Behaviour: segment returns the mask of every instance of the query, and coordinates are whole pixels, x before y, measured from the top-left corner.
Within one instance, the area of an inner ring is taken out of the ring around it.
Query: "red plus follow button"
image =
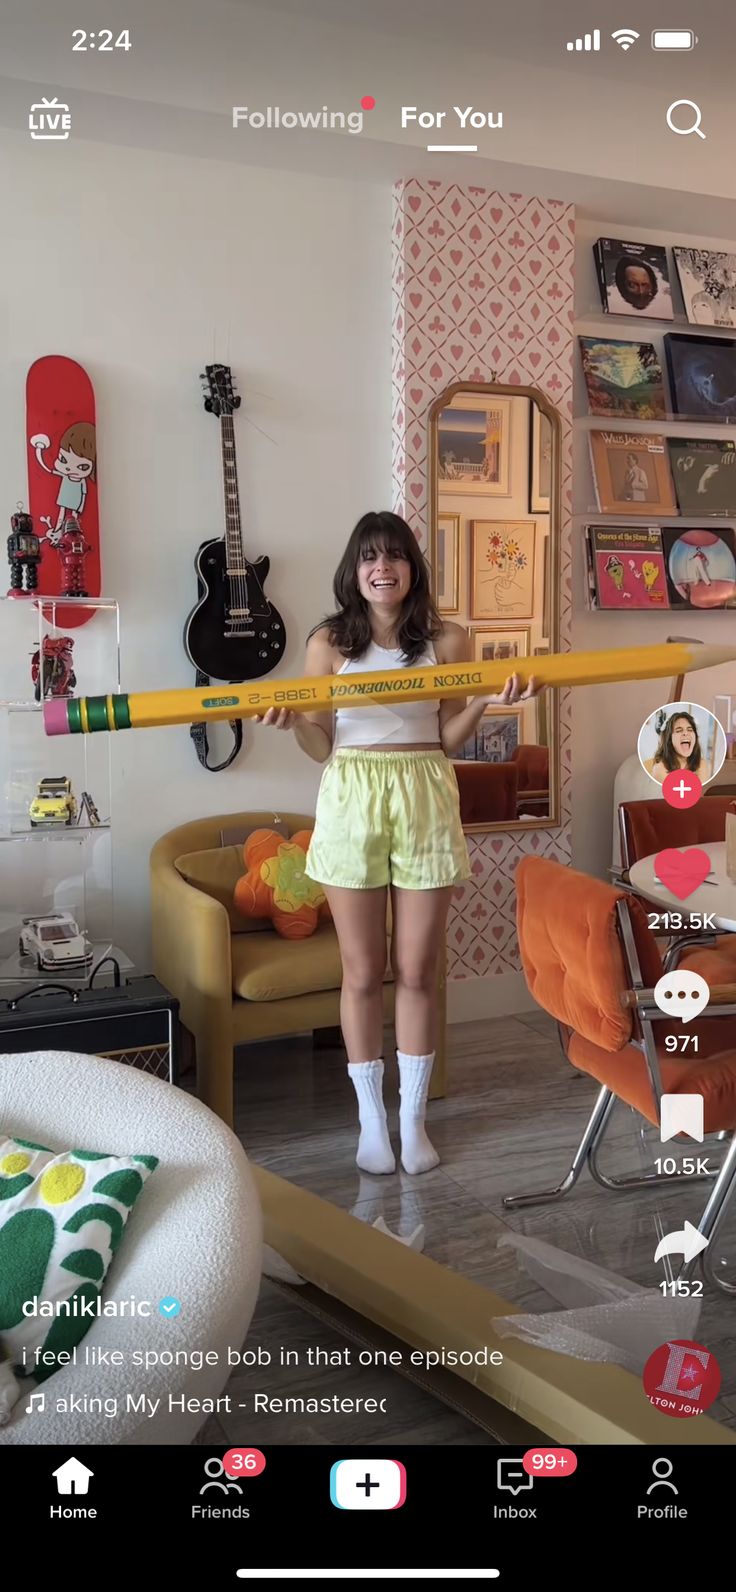
[[[665,800],[671,807],[681,810],[685,810],[694,806],[700,798],[702,793],[702,784],[697,775],[687,770],[677,770],[668,773],[662,783],[662,793]]]
[[[525,1453],[522,1463],[525,1471],[534,1477],[559,1476],[571,1475],[577,1469],[577,1458],[574,1452],[567,1448],[532,1448]]]

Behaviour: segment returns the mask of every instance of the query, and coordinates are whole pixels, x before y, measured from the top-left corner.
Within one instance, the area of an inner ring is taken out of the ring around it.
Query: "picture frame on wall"
[[[521,712],[517,709],[493,709],[482,718],[474,733],[465,743],[460,754],[460,760],[490,763],[503,763],[512,761],[513,754],[519,744]]]
[[[435,572],[436,604],[439,614],[448,615],[459,612],[460,602],[460,513],[438,512],[437,517],[435,544]]]
[[[470,618],[474,620],[511,621],[534,618],[534,587],[536,532],[536,520],[512,521],[471,520],[470,529]]]
[[[536,403],[530,400],[531,410],[529,469],[529,513],[549,513],[551,507],[552,429],[549,419],[538,407]]]
[[[464,394],[460,400],[440,412],[437,422],[437,481],[440,494],[507,497],[511,495],[510,474],[511,446],[511,399],[487,394]]]
[[[510,665],[519,658],[528,656],[530,640],[530,626],[517,629],[474,630],[470,632],[473,648],[474,662],[508,661]]]

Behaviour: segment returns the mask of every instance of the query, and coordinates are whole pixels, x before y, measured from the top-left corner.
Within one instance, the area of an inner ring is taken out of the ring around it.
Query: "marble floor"
[[[597,1086],[562,1057],[553,1020],[540,1011],[486,1022],[455,1023],[449,1031],[449,1093],[430,1103],[426,1124],[442,1158],[438,1168],[414,1179],[399,1170],[391,1176],[370,1176],[355,1167],[355,1101],[341,1048],[313,1049],[310,1036],[259,1044],[236,1054],[236,1131],[251,1159],[371,1223],[380,1215],[393,1232],[408,1235],[424,1223],[424,1253],[531,1313],[560,1308],[521,1268],[513,1250],[502,1242],[512,1232],[529,1235],[646,1287],[660,1283],[662,1266],[653,1267],[653,1254],[662,1234],[699,1218],[707,1186],[680,1181],[664,1188],[613,1195],[586,1174],[561,1204],[510,1213],[502,1207],[502,1195],[551,1187],[565,1173],[592,1106]],[[393,1371],[367,1371],[345,1365],[308,1369],[274,1368],[266,1384],[262,1371],[236,1371],[228,1382],[234,1415],[210,1420],[198,1435],[200,1444],[244,1441],[244,1422],[251,1442],[379,1443],[388,1441],[487,1444],[528,1440],[515,1430],[483,1430],[483,1415],[456,1405],[456,1378],[422,1388]],[[301,1365],[308,1345],[338,1349],[361,1338],[308,1312],[297,1287],[264,1279],[248,1343],[296,1349]],[[716,1354],[722,1370],[722,1392],[711,1416],[736,1429],[736,1303],[707,1289],[694,1337]],[[338,1393],[386,1398],[388,1415],[239,1415],[254,1391],[297,1391],[318,1399]],[[625,1106],[617,1104],[601,1156],[602,1169],[617,1176],[651,1169],[659,1137]],[[727,1278],[736,1279],[736,1204],[717,1238],[717,1257]],[[386,1103],[397,1152],[398,1092],[394,1066],[386,1063]],[[716,1162],[724,1147],[708,1139],[702,1149]]]
[[[649,1288],[662,1280],[663,1266],[654,1267],[653,1254],[660,1236],[688,1219],[696,1222],[705,1199],[705,1185],[680,1181],[665,1189],[610,1194],[585,1174],[562,1203],[514,1213],[503,1209],[502,1195],[552,1186],[566,1171],[595,1098],[595,1083],[572,1069],[559,1050],[555,1026],[545,1013],[535,1013],[451,1026],[448,1097],[428,1104],[428,1131],[442,1158],[440,1166],[421,1177],[364,1175],[355,1167],[355,1102],[341,1049],[313,1049],[308,1037],[261,1045],[237,1056],[235,1129],[251,1159],[371,1223],[381,1214],[392,1231],[407,1234],[424,1224],[424,1253],[528,1310],[537,1312],[560,1307],[520,1269],[513,1249],[498,1244],[510,1232],[529,1234]],[[736,1428],[736,1337],[732,1299],[707,1289],[695,1337],[716,1353],[722,1372],[722,1395],[710,1414]],[[615,1175],[651,1169],[653,1156],[662,1152],[656,1135],[628,1107],[618,1104],[601,1155],[602,1169]],[[462,1442],[451,1414],[401,1379],[397,1416],[403,1442],[424,1442],[433,1419],[439,1424],[433,1440]],[[301,1330],[321,1343],[323,1335],[299,1308],[295,1289],[275,1293],[273,1285],[265,1285],[250,1339]],[[278,1435],[274,1421],[270,1441],[348,1442],[347,1432],[320,1418],[308,1434],[305,1426],[287,1436]],[[736,1275],[736,1206],[716,1240],[719,1260],[732,1280]],[[398,1119],[396,1068],[387,1061],[386,1098],[392,1132]],[[366,1372],[340,1369],[340,1389],[365,1392]],[[701,1149],[717,1161],[724,1148],[711,1139]],[[323,1393],[321,1373],[312,1372],[309,1393]],[[380,1442],[386,1438],[362,1429],[361,1441]],[[449,1436],[438,1436],[445,1421]]]

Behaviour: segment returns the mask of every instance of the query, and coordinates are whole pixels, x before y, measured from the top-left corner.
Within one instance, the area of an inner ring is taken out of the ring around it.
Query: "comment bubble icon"
[[[662,976],[654,987],[654,1000],[660,1011],[685,1023],[689,1022],[698,1016],[708,1005],[710,990],[706,981],[700,974],[680,968]]]
[[[508,1491],[515,1496],[520,1492],[532,1487],[534,1478],[524,1470],[523,1461],[523,1456],[517,1458],[505,1457],[497,1459],[497,1486],[499,1490]]]

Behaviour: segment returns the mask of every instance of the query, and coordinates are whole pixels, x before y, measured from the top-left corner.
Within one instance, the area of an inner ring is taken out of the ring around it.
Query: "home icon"
[[[56,1478],[58,1494],[87,1494],[89,1487],[89,1479],[94,1473],[75,1457],[72,1457],[51,1474]]]

